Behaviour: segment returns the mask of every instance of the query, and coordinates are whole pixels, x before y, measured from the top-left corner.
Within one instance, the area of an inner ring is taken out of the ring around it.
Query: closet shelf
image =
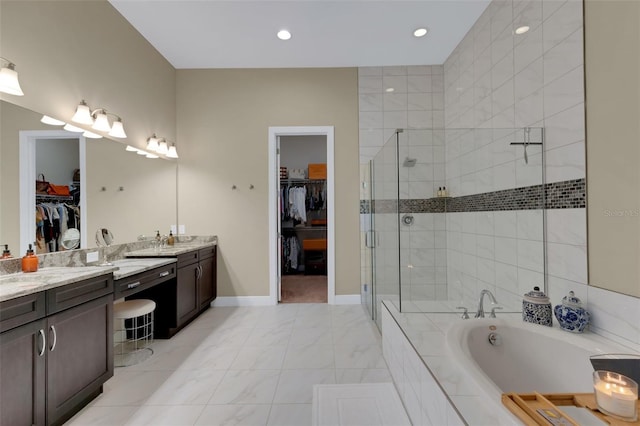
[[[69,196],[54,195],[44,194],[36,194],[36,201],[68,201],[73,200],[73,196],[69,195]]]
[[[309,183],[312,184],[316,183],[318,184],[322,183],[326,183],[326,179],[292,179],[289,178],[285,179],[280,179],[280,185],[301,184]]]

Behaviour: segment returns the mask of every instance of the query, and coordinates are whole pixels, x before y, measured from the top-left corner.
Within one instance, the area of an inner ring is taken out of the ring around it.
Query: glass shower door
[[[371,214],[372,261],[373,277],[372,302],[374,306],[374,319],[380,328],[380,309],[382,300],[392,301],[400,311],[400,269],[399,256],[400,252],[399,197],[398,152],[398,142],[399,132],[395,132],[372,161],[371,174],[371,203],[370,208]]]

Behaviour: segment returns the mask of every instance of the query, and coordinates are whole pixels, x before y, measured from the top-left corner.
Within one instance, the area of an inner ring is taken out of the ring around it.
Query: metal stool
[[[114,318],[115,324],[114,329],[115,335],[114,342],[115,346],[114,351],[114,365],[118,367],[130,366],[144,361],[152,355],[153,351],[150,345],[153,341],[153,333],[154,311],[157,305],[154,301],[146,299],[134,299],[114,304]]]

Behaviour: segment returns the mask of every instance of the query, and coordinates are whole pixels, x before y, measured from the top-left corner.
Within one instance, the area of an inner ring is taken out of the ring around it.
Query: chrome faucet
[[[484,318],[484,313],[483,300],[486,294],[489,298],[492,305],[498,304],[497,303],[497,301],[494,296],[489,290],[485,289],[484,288],[481,292],[477,311],[474,318]]]

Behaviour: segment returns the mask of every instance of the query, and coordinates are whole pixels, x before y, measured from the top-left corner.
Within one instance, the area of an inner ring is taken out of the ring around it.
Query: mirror
[[[99,247],[110,247],[114,240],[113,234],[111,233],[109,229],[101,228],[96,231],[95,238],[96,245]],[[108,262],[107,255],[107,251],[103,249],[103,261],[99,266],[113,266],[113,263]]]
[[[68,228],[62,235],[61,241],[61,245],[67,250],[75,249],[80,246],[80,231],[75,228]]]
[[[145,234],[149,235],[157,229],[169,231],[170,226],[177,223],[176,191],[176,162],[160,159],[149,159],[125,150],[126,144],[106,139],[86,139],[86,222],[81,228],[87,230],[106,228],[118,235],[120,242],[136,241],[138,235]],[[20,150],[19,131],[36,130],[60,131],[60,126],[50,126],[39,122],[43,115],[0,100],[0,243],[9,245],[11,252],[18,253],[22,243],[34,242],[35,236],[20,236]],[[96,247],[95,242],[88,238],[87,248]],[[27,177],[33,186],[37,177]],[[69,132],[70,137],[78,135]]]

